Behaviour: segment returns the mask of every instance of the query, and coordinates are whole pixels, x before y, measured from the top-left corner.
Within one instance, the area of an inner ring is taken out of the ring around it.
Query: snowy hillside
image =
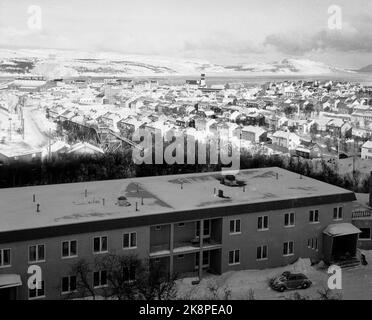
[[[49,78],[84,76],[159,76],[186,75],[197,75],[203,72],[211,75],[314,75],[347,72],[351,71],[333,68],[322,63],[303,59],[285,59],[277,62],[252,64],[222,65],[214,64],[207,61],[179,59],[173,58],[126,55],[114,53],[96,53],[54,50],[10,50],[0,49],[0,75],[15,75],[29,73],[43,75]]]

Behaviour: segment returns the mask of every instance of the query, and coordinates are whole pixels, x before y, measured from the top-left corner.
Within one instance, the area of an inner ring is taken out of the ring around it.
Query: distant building
[[[364,143],[361,148],[361,159],[365,160],[368,159],[372,159],[372,141],[368,141]]]
[[[40,149],[36,149],[28,147],[11,146],[7,147],[3,144],[2,147],[0,151],[0,164],[7,164],[17,162],[29,162],[39,160],[41,160],[42,156],[42,152]]]
[[[294,149],[300,145],[301,141],[300,139],[295,133],[289,132],[280,131],[276,131],[273,135],[272,137],[272,141],[273,145],[277,145],[288,149]]]
[[[104,154],[104,152],[102,149],[91,144],[86,142],[80,142],[71,146],[70,150],[66,153],[73,155],[78,155],[76,156],[83,155],[95,155]]]
[[[241,130],[241,139],[244,140],[251,141],[249,142],[255,143],[266,142],[267,140],[267,132],[263,128],[256,126],[244,126]]]

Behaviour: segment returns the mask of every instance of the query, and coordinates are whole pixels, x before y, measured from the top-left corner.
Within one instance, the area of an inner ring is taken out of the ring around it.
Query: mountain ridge
[[[320,62],[304,59],[297,59],[289,58],[267,63],[244,63],[225,65],[217,64],[202,60],[180,59],[166,57],[130,55],[115,53],[92,53],[79,51],[42,49],[38,50],[24,49],[16,50],[0,49],[0,75],[37,74],[42,75],[48,78],[64,77],[87,76],[163,76],[198,75],[203,72],[212,75],[314,75],[340,73],[355,73],[356,71],[332,67]]]

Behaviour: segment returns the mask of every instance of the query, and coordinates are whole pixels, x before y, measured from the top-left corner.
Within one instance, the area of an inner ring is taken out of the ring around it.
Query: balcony
[[[173,252],[176,253],[195,252],[199,250],[200,250],[200,245],[199,238],[194,238],[189,241],[177,242],[174,243],[174,247]],[[203,248],[206,249],[210,249],[217,248],[221,247],[221,242],[214,239],[208,237],[203,239]]]
[[[356,210],[352,212],[352,219],[356,219],[371,218],[372,216],[372,211],[368,209],[363,209],[365,210]]]
[[[160,256],[169,255],[170,253],[170,248],[169,244],[162,244],[158,245],[151,245],[150,248],[150,257],[156,257]]]

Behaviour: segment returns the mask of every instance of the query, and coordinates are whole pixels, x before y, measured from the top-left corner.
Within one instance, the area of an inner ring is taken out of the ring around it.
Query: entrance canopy
[[[326,229],[322,232],[325,234],[332,237],[342,236],[349,235],[358,234],[362,232],[356,227],[350,223],[340,223],[338,224],[334,224],[328,225]]]
[[[8,288],[13,287],[21,286],[22,284],[21,278],[20,275],[14,274],[0,274],[0,289]]]

